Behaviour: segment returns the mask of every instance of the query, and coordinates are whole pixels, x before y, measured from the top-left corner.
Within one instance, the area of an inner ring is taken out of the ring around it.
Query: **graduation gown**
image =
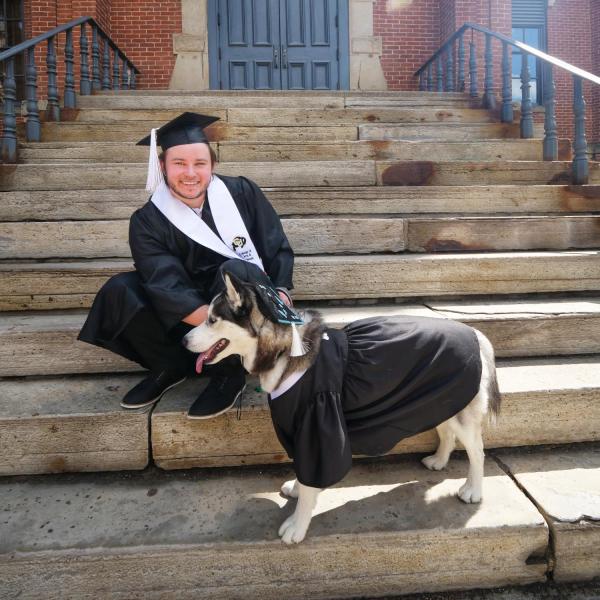
[[[80,340],[107,348],[112,351],[135,360],[128,345],[124,344],[116,338],[140,310],[147,308],[153,309],[166,330],[171,331],[189,314],[202,305],[209,304],[213,297],[215,280],[220,266],[229,259],[197,243],[178,230],[159,210],[152,202],[148,202],[131,216],[129,231],[129,242],[137,275],[112,278],[97,295],[86,321],[79,335]],[[283,231],[279,217],[258,186],[248,178],[219,176],[228,188],[271,281],[277,287],[292,289],[293,252]],[[209,202],[204,202],[201,219],[218,235],[210,210]]]
[[[419,317],[376,317],[353,322],[341,330],[326,329],[315,362],[289,390],[269,401],[273,424],[279,440],[293,462],[298,480],[304,485],[321,488],[333,485],[346,475],[352,465],[352,454],[379,455],[388,452],[402,439],[432,428],[458,413],[474,398],[480,388],[481,362],[478,341],[474,330],[463,324],[448,320]]]

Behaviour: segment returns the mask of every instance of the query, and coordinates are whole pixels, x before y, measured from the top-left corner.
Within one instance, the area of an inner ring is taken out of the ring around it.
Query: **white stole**
[[[160,184],[151,197],[151,201],[170,222],[185,235],[199,244],[212,250],[228,258],[237,258],[254,264],[264,271],[262,260],[258,254],[236,205],[228,189],[220,178],[214,175],[207,191],[207,197],[216,227],[220,237],[216,235],[204,221],[196,215],[192,209],[172,195],[167,185],[164,181]]]

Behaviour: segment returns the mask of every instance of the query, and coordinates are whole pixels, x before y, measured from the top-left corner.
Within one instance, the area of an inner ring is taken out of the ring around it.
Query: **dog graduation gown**
[[[269,398],[272,419],[277,436],[291,459],[299,482],[310,487],[322,488],[330,486],[341,480],[351,468],[352,454],[376,456],[388,452],[402,439],[432,428],[458,413],[474,398],[480,388],[481,364],[478,340],[473,329],[455,321],[422,317],[376,317],[353,322],[341,330],[326,329],[315,361],[300,379],[280,395]]]
[[[103,288],[97,296],[79,336],[80,340],[103,347],[134,360],[128,345],[117,338],[137,312],[145,308],[154,310],[167,331],[179,324],[181,320],[203,304],[209,304],[212,298],[211,290],[220,266],[228,258],[200,244],[188,237],[166,218],[150,200],[130,218],[129,241],[138,277],[133,277],[131,286],[115,294],[107,293]],[[245,178],[220,176],[232,197],[263,264],[265,271],[275,286],[292,289],[293,253],[276,213],[257,185]],[[218,232],[211,214],[210,195],[204,204],[201,217],[214,232]],[[191,218],[198,218],[190,210]]]

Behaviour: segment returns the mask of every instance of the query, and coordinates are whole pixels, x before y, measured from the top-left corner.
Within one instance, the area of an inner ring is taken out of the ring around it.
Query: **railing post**
[[[130,89],[135,89],[136,81],[136,77],[135,70],[133,66],[131,66],[130,69]]]
[[[521,108],[520,130],[521,138],[528,139],[533,137],[533,126],[532,105],[530,97],[530,75],[528,63],[529,56],[527,52],[523,52],[522,57],[521,82],[522,95]]]
[[[60,112],[58,91],[57,82],[57,66],[54,36],[48,39],[48,43],[46,59],[48,78],[48,94],[46,116],[46,121],[60,121]]]
[[[448,45],[447,51],[446,72],[446,91],[453,92],[454,90],[454,47],[453,43]]]
[[[493,65],[492,42],[492,35],[485,33],[485,66],[484,89],[484,93],[482,101],[482,107],[489,109],[496,109],[496,102],[493,90]]]
[[[425,81],[424,71],[421,71],[419,74],[419,91],[424,91],[426,90],[426,86]]]
[[[502,42],[502,98],[501,121],[507,123],[513,123],[514,115],[512,103],[512,88],[511,67],[509,57],[508,46],[507,42]]]
[[[119,56],[117,48],[115,46],[113,57],[113,73],[112,90],[118,90],[120,86],[120,81],[119,60]]]
[[[127,59],[123,57],[122,81],[122,89],[126,90],[129,89],[129,80],[128,76]]]
[[[432,63],[430,62],[427,67],[427,91],[433,91],[433,84],[432,67]]]
[[[2,149],[2,160],[6,163],[17,163],[17,157],[16,118],[15,110],[16,96],[16,83],[14,73],[14,56],[6,60],[5,72],[3,86],[4,90],[3,107],[3,126]]]
[[[583,94],[583,81],[581,77],[574,75],[573,78],[574,90],[573,101],[574,123],[574,142],[573,144],[574,156],[572,164],[572,180],[573,184],[578,185],[587,184],[589,176],[589,168],[587,154],[587,143],[585,131],[585,108],[586,106]]]
[[[37,72],[35,64],[35,47],[31,47],[27,50],[26,83],[26,105],[27,109],[26,136],[27,141],[32,142],[39,142],[41,138],[41,132],[38,108],[37,91]]]
[[[544,91],[544,105],[545,109],[544,122],[544,129],[545,135],[543,143],[543,160],[548,161],[554,161],[558,160],[558,146],[557,125],[555,113],[555,86],[553,76],[552,64],[545,64]]]
[[[443,92],[444,88],[443,87],[443,74],[442,59],[441,54],[439,54],[436,61],[437,65],[437,91],[439,92]]]
[[[104,47],[103,50],[103,65],[102,86],[102,90],[110,90],[110,51],[108,39],[104,37],[103,42]]]
[[[63,100],[65,108],[75,108],[76,104],[74,72],[74,53],[72,35],[72,29],[68,29],[66,32],[65,55],[65,67],[66,65],[65,79],[64,96]]]
[[[80,95],[91,95],[92,86],[90,76],[88,61],[88,42],[86,28],[86,24],[82,22],[80,32]]]
[[[92,89],[97,90],[101,89],[100,76],[100,53],[98,37],[98,30],[96,25],[92,25]]]
[[[464,31],[459,35],[458,56],[458,82],[457,91],[464,92],[465,88],[465,59],[464,36]]]
[[[469,45],[469,68],[470,90],[470,97],[474,98],[478,97],[477,69],[475,46],[474,42],[470,40]]]

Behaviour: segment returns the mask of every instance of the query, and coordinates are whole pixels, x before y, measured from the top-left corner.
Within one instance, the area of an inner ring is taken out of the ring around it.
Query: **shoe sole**
[[[195,416],[187,415],[188,419],[197,420],[204,420],[213,418],[225,413],[233,407],[240,396],[246,388],[245,384],[242,389],[238,393],[235,397],[230,405],[218,412],[209,415],[203,416]]]
[[[163,390],[159,396],[143,404],[139,404],[133,405],[128,404],[120,403],[120,406],[126,409],[130,409],[132,410],[147,407],[156,403],[163,397],[165,393],[176,386],[185,381],[187,377],[183,377],[183,378],[175,382]]]

